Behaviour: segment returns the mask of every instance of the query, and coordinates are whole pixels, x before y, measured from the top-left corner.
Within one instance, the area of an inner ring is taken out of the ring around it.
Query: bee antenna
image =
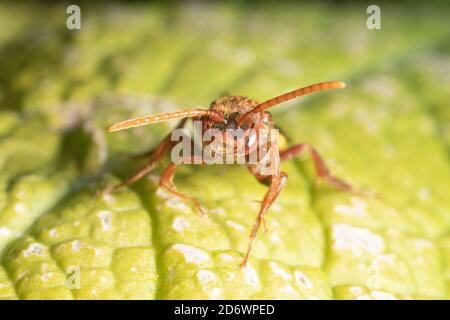
[[[240,126],[246,121],[251,114],[258,113],[262,111],[286,101],[311,93],[323,90],[330,89],[336,89],[345,88],[345,83],[340,81],[330,81],[318,83],[288,92],[268,100],[264,102],[257,105],[256,107],[242,115],[238,122]]]
[[[108,129],[109,132],[114,132],[131,128],[170,120],[175,119],[189,118],[207,116],[205,115],[218,116],[211,114],[211,110],[201,109],[192,109],[186,110],[157,114],[123,121],[111,125]]]

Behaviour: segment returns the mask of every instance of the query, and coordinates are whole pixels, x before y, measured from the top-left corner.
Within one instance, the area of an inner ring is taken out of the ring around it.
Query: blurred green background
[[[381,9],[381,31],[366,28],[368,2],[227,2],[171,1],[166,3],[128,2],[81,2],[81,30],[66,29],[67,4],[51,2],[10,2],[0,4],[0,299],[180,299],[257,299],[371,299],[450,298],[450,269],[450,44],[449,5],[444,1],[377,3]],[[112,196],[95,198],[96,189],[118,181],[145,162],[127,158],[125,154],[146,151],[160,141],[175,123],[163,123],[109,135],[104,127],[122,119],[194,106],[208,106],[212,100],[226,94],[246,95],[261,101],[302,86],[326,80],[345,80],[347,89],[311,95],[273,108],[274,120],[286,133],[292,143],[307,142],[317,147],[334,173],[356,186],[379,193],[384,200],[367,199],[316,186],[310,159],[304,156],[282,166],[289,175],[288,186],[268,214],[268,233],[260,232],[249,268],[242,269],[238,266],[265,189],[240,166],[181,167],[176,182],[181,190],[197,197],[207,209],[207,218],[199,218],[191,207],[167,196],[155,187],[161,167],[136,185]]]

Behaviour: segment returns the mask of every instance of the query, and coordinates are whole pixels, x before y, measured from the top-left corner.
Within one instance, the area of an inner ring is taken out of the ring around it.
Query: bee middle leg
[[[366,196],[373,196],[373,194],[365,191],[356,189],[346,182],[339,178],[333,176],[323,160],[315,148],[308,144],[304,143],[300,143],[290,147],[280,152],[280,157],[281,161],[291,160],[293,158],[299,155],[303,152],[308,152],[312,159],[314,164],[315,171],[319,179],[323,180],[332,186],[343,191],[361,195]]]

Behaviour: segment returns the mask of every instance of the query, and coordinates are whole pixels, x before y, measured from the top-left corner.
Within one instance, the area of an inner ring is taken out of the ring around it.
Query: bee
[[[237,142],[246,147],[246,157],[258,142],[259,137],[258,132],[269,131],[275,127],[270,113],[266,110],[286,101],[311,93],[328,89],[338,89],[345,88],[345,83],[338,81],[329,81],[315,84],[285,93],[261,103],[251,98],[240,96],[226,96],[213,101],[208,109],[204,108],[195,108],[179,111],[151,115],[119,122],[109,127],[108,131],[113,132],[175,119],[182,119],[175,129],[180,129],[184,127],[188,119],[201,121],[203,133],[209,129],[215,129],[224,134],[224,140],[215,144],[214,151],[222,155],[235,153],[236,149],[227,148],[227,143],[223,144],[227,138],[228,129],[241,129],[244,133],[243,140]],[[262,174],[258,168],[258,163],[246,164],[249,171],[259,183],[269,187],[261,203],[257,217],[250,234],[247,250],[241,262],[241,266],[246,266],[252,251],[258,231],[261,225],[265,225],[265,217],[269,209],[277,198],[287,182],[288,175],[280,169],[281,162],[291,159],[304,152],[308,153],[312,159],[317,177],[328,183],[332,186],[347,192],[359,192],[346,182],[332,175],[319,154],[314,147],[305,143],[296,144],[283,150],[275,149],[276,144],[269,146],[270,152],[265,153],[265,158],[269,157],[270,174]],[[137,181],[146,175],[171,151],[175,144],[169,133],[158,146],[148,153],[148,162],[133,175],[115,186],[109,187],[100,192],[101,195],[114,192]],[[172,162],[164,170],[159,181],[159,186],[173,196],[192,203],[200,213],[204,213],[199,201],[177,190],[173,180],[177,164]],[[201,159],[192,159],[191,163],[203,163]]]

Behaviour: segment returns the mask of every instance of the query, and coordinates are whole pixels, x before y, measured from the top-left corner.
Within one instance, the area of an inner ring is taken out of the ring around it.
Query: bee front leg
[[[121,189],[134,183],[142,178],[154,169],[156,166],[173,147],[174,143],[171,139],[171,132],[163,139],[157,147],[146,154],[150,157],[147,164],[139,169],[133,175],[116,185],[108,187],[102,190],[97,192],[98,197],[99,196],[115,192]],[[187,119],[182,119],[175,129],[179,129],[183,128],[186,123]]]
[[[277,174],[272,176],[268,176],[263,180],[261,179],[263,183],[268,183],[269,188],[263,199],[259,212],[251,232],[248,246],[247,251],[245,255],[241,264],[242,267],[245,267],[247,263],[249,258],[260,226],[265,220],[265,215],[272,204],[277,198],[285,185],[287,181],[287,174],[283,172],[278,172]]]
[[[193,198],[188,195],[178,191],[173,181],[173,179],[177,165],[175,163],[171,163],[163,172],[159,182],[159,186],[165,189],[169,193],[174,196],[175,196],[184,201],[191,202],[195,207],[200,216],[204,216],[204,211],[200,203],[197,199]],[[201,160],[194,161],[194,157],[189,157],[189,162],[183,161],[183,163],[197,163],[201,164]]]
[[[98,197],[99,196],[112,193],[117,191],[121,189],[134,183],[142,178],[154,169],[158,163],[164,156],[171,146],[170,141],[164,140],[154,151],[149,160],[147,164],[139,169],[133,175],[116,185],[108,187],[102,190],[97,192]]]

